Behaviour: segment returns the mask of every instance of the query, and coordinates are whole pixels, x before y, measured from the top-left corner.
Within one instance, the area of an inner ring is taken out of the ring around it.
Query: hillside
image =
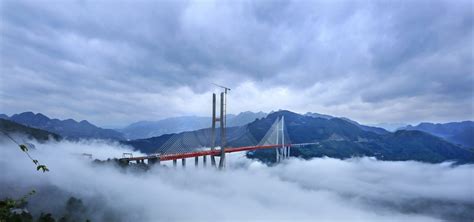
[[[401,129],[410,130],[417,130],[429,133],[436,136],[440,137],[454,144],[458,144],[462,146],[470,148],[474,148],[474,121],[464,121],[462,122],[440,123],[434,124],[436,123],[421,123],[415,126],[410,125]]]
[[[385,134],[389,132],[383,128],[379,127],[363,125],[355,121],[345,117],[336,117],[324,114],[314,113],[309,112],[304,115],[307,116],[317,118],[327,119],[328,120],[336,118],[346,121],[352,124],[365,131],[373,132],[379,134]]]
[[[177,133],[188,131],[192,131],[210,127],[211,123],[211,117],[186,116],[182,116],[180,117],[174,117],[156,121],[142,121],[131,124],[125,128],[118,130],[122,132],[127,139],[139,139],[155,137],[166,134]],[[248,112],[242,112],[237,115],[229,114],[227,118],[227,126],[230,127],[237,126],[241,126],[253,121],[258,118],[264,117],[268,114],[261,112],[256,113],[247,111]]]
[[[474,162],[474,153],[445,141],[439,138],[423,132],[417,131],[407,131],[403,130],[392,133],[378,134],[373,132],[365,131],[356,125],[342,119],[335,118],[331,119],[317,118],[309,118],[287,111],[283,111],[273,115],[269,115],[267,120],[257,121],[253,123],[249,126],[256,138],[261,138],[265,128],[268,128],[273,120],[279,116],[284,115],[287,129],[293,143],[300,143],[315,142],[319,144],[306,147],[292,149],[293,155],[304,158],[308,158],[326,156],[338,158],[349,158],[353,156],[373,156],[385,160],[415,160],[427,162],[439,162],[451,160],[462,162]],[[248,157],[257,158],[266,161],[270,161],[275,158],[274,153],[269,150],[248,153]]]
[[[423,132],[402,130],[394,133],[389,132],[382,134],[364,130],[359,126],[343,119],[337,118],[328,119],[299,114],[287,111],[280,111],[269,114],[266,118],[256,120],[245,126],[228,128],[228,146],[236,147],[240,146],[253,145],[260,141],[277,118],[281,116],[285,116],[285,124],[292,143],[318,143],[315,145],[292,149],[292,155],[307,159],[309,158],[327,156],[337,158],[349,158],[355,156],[373,156],[385,160],[415,160],[427,162],[441,162],[450,160],[463,162],[474,162],[474,153],[466,149],[461,148],[432,135]],[[165,143],[167,139],[175,135],[186,137],[189,144],[193,144],[197,147],[209,145],[209,128],[200,130],[140,140],[129,141],[128,144],[144,152],[154,150],[159,152],[159,148]],[[249,152],[246,156],[269,162],[274,161],[275,155],[274,150],[260,150],[253,152]]]
[[[8,118],[8,120],[27,126],[52,132],[62,136],[66,138],[73,139],[85,138],[100,139],[122,140],[124,138],[121,133],[115,131],[110,129],[104,129],[96,126],[92,124],[85,120],[78,122],[72,119],[63,120],[55,119],[51,119],[44,115],[40,113],[35,114],[32,112],[23,112],[25,113],[15,114]]]
[[[15,122],[3,119],[0,119],[0,130],[15,138],[26,136],[26,139],[33,139],[39,142],[44,142],[52,139],[55,140],[60,140],[61,136],[58,135],[44,130],[28,127],[21,124],[15,123]],[[6,135],[2,133],[0,133],[0,138],[3,138],[0,140],[2,140],[6,139]]]

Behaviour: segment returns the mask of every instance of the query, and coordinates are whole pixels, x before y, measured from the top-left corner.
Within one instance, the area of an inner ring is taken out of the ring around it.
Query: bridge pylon
[[[285,159],[288,159],[290,156],[290,147],[287,143],[289,142],[287,138],[286,142],[285,139],[288,135],[286,134],[284,116],[282,116],[282,117],[278,119],[278,121],[276,125],[276,143],[274,143],[282,146],[280,147],[275,149],[276,151],[276,162],[280,162]]]
[[[272,125],[265,135],[258,144],[260,146],[264,145],[268,145],[275,146],[275,162],[279,162],[290,157],[290,149],[291,143],[289,135],[286,129],[284,116],[280,116],[282,117],[277,117]]]
[[[224,88],[225,92],[220,92],[220,114],[219,118],[216,118],[216,95],[217,94],[213,93],[212,120],[211,131],[211,150],[215,150],[216,140],[216,123],[219,122],[220,126],[220,152],[219,169],[223,169],[225,166],[225,156],[226,134],[226,114],[227,92],[228,88]],[[211,165],[216,166],[215,156],[211,156]]]

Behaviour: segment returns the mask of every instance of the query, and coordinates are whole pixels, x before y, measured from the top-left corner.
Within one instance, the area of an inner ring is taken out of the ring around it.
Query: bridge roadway
[[[143,161],[146,159],[159,159],[159,161],[177,160],[182,159],[195,157],[206,156],[220,156],[220,149],[216,149],[214,150],[206,150],[190,152],[185,153],[169,154],[164,154],[160,155],[156,154],[148,155],[149,156],[134,157],[120,158],[120,160],[131,161]],[[299,144],[287,144],[283,146],[281,144],[263,145],[250,146],[238,147],[233,147],[225,148],[225,153],[241,152],[246,151],[251,151],[261,149],[267,149],[285,147],[297,147],[309,145],[318,144],[319,143],[303,143]]]

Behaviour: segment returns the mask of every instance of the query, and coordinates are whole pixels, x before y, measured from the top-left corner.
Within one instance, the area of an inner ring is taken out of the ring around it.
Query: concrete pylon
[[[212,103],[212,118],[211,135],[211,150],[215,150],[215,137],[216,117],[216,95],[217,94],[213,93]],[[215,157],[212,155],[210,156],[211,160],[211,164],[212,166],[216,166],[216,164]]]
[[[276,162],[280,162],[285,159],[288,159],[290,154],[290,147],[286,146],[285,142],[285,133],[284,116],[282,116],[278,121],[277,125],[276,126],[276,143],[274,143],[282,146],[275,149],[276,151]]]
[[[221,137],[221,145],[219,167],[219,169],[223,169],[225,166],[225,151],[226,139],[225,120],[224,105],[225,107],[224,100],[224,93],[221,93],[220,96],[220,119]]]

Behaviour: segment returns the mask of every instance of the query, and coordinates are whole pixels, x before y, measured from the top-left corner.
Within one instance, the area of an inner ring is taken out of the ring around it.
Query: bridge
[[[132,162],[139,164],[159,164],[164,161],[173,161],[173,166],[177,166],[177,161],[181,160],[182,166],[186,166],[186,159],[194,159],[195,166],[198,166],[201,157],[203,166],[207,166],[207,158],[209,157],[212,166],[217,166],[216,158],[219,158],[219,169],[225,168],[225,155],[228,153],[243,152],[267,149],[275,149],[275,154],[276,162],[279,162],[290,157],[291,147],[311,145],[314,143],[292,144],[285,126],[284,116],[277,117],[274,122],[260,141],[258,142],[250,132],[246,126],[235,128],[228,134],[226,127],[226,93],[222,92],[220,100],[220,117],[216,118],[216,94],[213,94],[212,121],[211,128],[190,132],[185,132],[174,135],[170,138],[152,154],[144,156],[134,157],[130,154],[126,155],[119,159],[123,163],[129,164]],[[246,144],[239,146],[230,146],[226,145],[228,139],[239,140],[239,144]],[[216,129],[216,123],[220,123],[219,133],[220,141],[216,141],[217,134]],[[216,142],[220,142],[219,147],[216,147]]]

